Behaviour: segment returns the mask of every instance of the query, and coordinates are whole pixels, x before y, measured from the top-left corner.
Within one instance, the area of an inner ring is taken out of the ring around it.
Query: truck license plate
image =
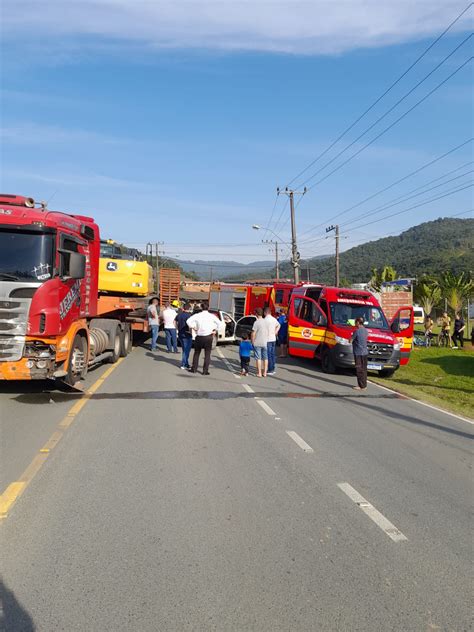
[[[368,362],[367,367],[368,369],[373,370],[380,370],[382,369],[382,365],[379,364],[369,363]]]

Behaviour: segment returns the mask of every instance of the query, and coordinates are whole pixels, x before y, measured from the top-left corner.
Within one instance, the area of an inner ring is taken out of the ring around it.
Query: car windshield
[[[52,277],[54,264],[53,258],[54,248],[54,235],[50,234],[33,233],[5,230],[0,230],[0,280],[43,282]]]
[[[355,319],[361,316],[364,320],[364,325],[369,328],[378,329],[389,329],[387,321],[381,309],[372,305],[363,305],[340,302],[330,304],[331,317],[333,324],[341,326],[355,326]]]

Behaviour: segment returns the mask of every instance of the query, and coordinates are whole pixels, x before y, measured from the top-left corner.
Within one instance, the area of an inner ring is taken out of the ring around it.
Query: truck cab
[[[367,291],[307,285],[294,290],[290,301],[289,316],[289,336],[288,347],[290,355],[320,359],[323,371],[333,373],[339,368],[351,368],[355,366],[351,340],[355,327],[355,318],[362,317],[369,334],[368,341],[369,352],[368,361],[369,370],[377,371],[381,376],[389,377],[403,364],[408,363],[413,337],[413,308],[409,306],[400,308],[389,323],[375,296]],[[317,295],[317,299],[311,297]]]

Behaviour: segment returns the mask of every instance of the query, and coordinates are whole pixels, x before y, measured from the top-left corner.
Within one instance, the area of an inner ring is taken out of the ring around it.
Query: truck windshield
[[[360,317],[364,318],[364,325],[369,328],[378,329],[389,329],[387,321],[381,309],[372,305],[358,305],[350,303],[339,302],[330,304],[331,317],[333,324],[341,326],[355,326],[355,322],[356,318]]]
[[[0,280],[43,282],[52,277],[54,264],[53,258],[54,248],[54,235],[48,234],[21,232],[0,229]]]

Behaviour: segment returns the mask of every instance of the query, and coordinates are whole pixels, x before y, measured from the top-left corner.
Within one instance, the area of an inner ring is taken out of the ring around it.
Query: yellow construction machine
[[[116,295],[149,296],[153,291],[153,272],[152,268],[137,249],[128,248],[111,240],[101,240],[100,247],[99,274],[99,292]]]

